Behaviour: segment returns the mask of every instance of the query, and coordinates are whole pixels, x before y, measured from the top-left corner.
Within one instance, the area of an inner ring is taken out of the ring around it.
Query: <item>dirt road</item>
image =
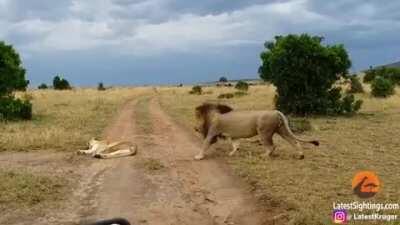
[[[135,224],[167,225],[204,224],[263,224],[263,212],[259,211],[252,196],[245,190],[249,189],[235,177],[230,172],[224,165],[214,159],[194,162],[193,158],[200,145],[193,137],[178,126],[162,111],[156,98],[152,98],[148,103],[139,105],[148,109],[136,113],[132,103],[123,109],[119,117],[107,132],[109,139],[114,140],[121,139],[133,141],[139,145],[139,154],[133,157],[109,160],[106,162],[112,164],[102,176],[98,191],[91,197],[92,207],[92,215],[85,215],[94,219],[119,216],[127,218]],[[148,120],[152,122],[146,128],[135,126],[137,120]],[[142,130],[150,130],[150,133],[143,135]],[[152,168],[151,163],[156,164],[160,168]]]
[[[225,164],[217,159],[208,159],[201,161],[194,161],[193,157],[199,149],[200,141],[184,129],[175,124],[161,108],[156,96],[145,100],[131,101],[123,107],[116,119],[105,132],[105,136],[110,140],[125,140],[134,142],[139,145],[138,155],[130,157],[104,160],[86,159],[78,164],[74,169],[80,178],[65,207],[61,209],[55,209],[44,217],[34,220],[35,224],[74,224],[113,217],[125,217],[134,224],[151,225],[197,225],[242,224],[247,225],[270,224],[266,214],[257,206],[257,202],[248,191],[249,187],[232,174]],[[15,224],[30,224],[25,222]]]

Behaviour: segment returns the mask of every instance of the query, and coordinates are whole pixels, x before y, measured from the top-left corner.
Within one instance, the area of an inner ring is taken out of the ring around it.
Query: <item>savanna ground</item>
[[[230,149],[229,144],[223,141],[208,152],[207,159],[196,164],[189,164],[180,160],[168,158],[175,153],[167,153],[167,160],[158,158],[157,151],[164,151],[160,146],[170,144],[171,149],[176,146],[187,148],[192,142],[186,137],[184,142],[179,145],[176,135],[183,132],[170,132],[171,123],[162,126],[165,133],[159,131],[160,126],[166,121],[159,118],[154,119],[148,114],[161,116],[155,107],[154,99],[159,100],[163,109],[190,135],[194,134],[194,107],[205,101],[219,101],[229,104],[237,110],[260,109],[273,109],[274,87],[269,85],[251,86],[248,95],[225,100],[217,100],[217,96],[222,93],[234,92],[234,88],[222,87],[207,87],[204,95],[188,95],[190,87],[159,87],[156,92],[151,88],[135,88],[113,89],[102,92],[86,89],[71,91],[32,91],[28,93],[32,98],[34,109],[33,121],[1,123],[0,152],[0,209],[3,213],[0,220],[6,215],[8,224],[17,224],[21,215],[34,218],[46,214],[51,208],[61,210],[70,198],[75,198],[71,193],[83,174],[76,174],[77,170],[91,168],[92,159],[80,159],[72,153],[84,147],[91,136],[104,136],[104,130],[117,114],[119,108],[128,100],[137,99],[134,110],[136,135],[142,136],[141,145],[155,152],[147,152],[135,159],[135,167],[140,172],[152,171],[146,175],[150,179],[168,178],[173,185],[175,181],[170,173],[188,178],[188,182],[195,182],[185,169],[195,165],[193,171],[198,172],[202,165],[216,162],[229,164],[237,174],[249,183],[260,205],[264,208],[277,213],[272,215],[282,217],[282,224],[331,224],[332,203],[337,202],[361,201],[351,192],[351,180],[356,172],[362,170],[371,170],[376,172],[383,184],[382,190],[370,201],[386,203],[400,203],[400,193],[398,175],[400,171],[400,140],[398,136],[400,129],[400,90],[393,96],[387,99],[378,99],[370,97],[369,92],[356,96],[364,100],[362,110],[357,115],[350,117],[309,117],[313,129],[297,135],[307,138],[314,137],[321,141],[320,147],[305,146],[305,160],[297,160],[292,157],[295,152],[288,144],[279,137],[275,137],[279,156],[272,159],[266,159],[261,156],[264,151],[255,138],[241,141],[241,149],[232,157],[227,156]],[[132,169],[131,164],[124,161],[118,161],[121,168]],[[113,161],[107,161],[102,167],[106,168]],[[140,176],[132,172],[124,175]],[[186,154],[184,150],[178,149],[178,153]],[[169,186],[165,189],[172,191]]]
[[[386,203],[400,203],[400,183],[398,177],[400,173],[400,139],[398,135],[400,131],[400,91],[395,95],[387,99],[372,98],[368,91],[363,94],[356,95],[364,101],[362,109],[357,115],[350,117],[309,117],[313,130],[304,132],[301,136],[306,138],[313,137],[320,140],[320,147],[305,146],[305,160],[293,159],[294,149],[282,139],[276,136],[274,139],[278,148],[279,157],[272,159],[265,159],[261,156],[264,151],[263,147],[259,145],[252,140],[242,141],[241,148],[233,158],[227,156],[231,148],[228,143],[217,144],[214,151],[209,151],[209,158],[221,157],[225,158],[238,174],[255,187],[259,196],[269,207],[282,207],[286,209],[289,220],[296,224],[331,224],[332,202],[344,202],[361,201],[351,191],[351,181],[356,172],[364,170],[371,170],[376,172],[383,184],[382,191],[370,201]],[[203,90],[210,94],[200,95],[188,95],[189,88],[163,88],[160,94],[164,108],[177,120],[192,130],[195,124],[193,108],[205,101],[216,101],[218,96],[222,93],[234,92],[233,88],[219,87],[213,87]],[[247,96],[221,101],[234,107],[235,110],[268,109],[273,109],[274,86],[252,86]]]

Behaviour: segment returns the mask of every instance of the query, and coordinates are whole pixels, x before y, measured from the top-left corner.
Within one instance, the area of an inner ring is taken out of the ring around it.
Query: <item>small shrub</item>
[[[361,108],[363,102],[364,101],[360,100],[355,101],[354,95],[348,94],[349,95],[345,95],[341,101],[341,105],[340,103],[341,108],[340,113],[345,114],[352,114],[356,112]]]
[[[243,81],[240,81],[236,83],[235,88],[242,91],[248,91],[249,87],[248,83],[247,83]]]
[[[105,91],[106,89],[101,81],[98,85],[97,90],[101,91]]]
[[[194,86],[193,85],[191,92],[190,90],[189,94],[194,94],[201,95],[202,93],[202,87],[198,85]]]
[[[362,84],[359,80],[359,78],[355,76],[352,76],[350,79],[350,90],[349,88],[348,93],[363,93],[364,91]]]
[[[47,84],[43,83],[39,85],[38,88],[39,89],[48,89],[48,88]]]
[[[32,104],[27,100],[16,99],[12,97],[2,97],[4,98],[0,98],[0,118],[3,120],[14,120],[23,119],[28,120],[32,118]]]
[[[377,76],[372,82],[371,86],[372,90],[371,94],[376,97],[386,97],[390,96],[394,94],[394,85],[392,81],[383,77],[379,76]]]
[[[232,93],[224,93],[222,94],[221,94],[217,97],[220,99],[224,98],[229,99],[234,97],[235,95]]]
[[[241,97],[247,95],[247,92],[239,91],[237,91],[233,93],[223,93],[218,96],[218,98],[222,99],[223,98],[229,99],[235,97]]]

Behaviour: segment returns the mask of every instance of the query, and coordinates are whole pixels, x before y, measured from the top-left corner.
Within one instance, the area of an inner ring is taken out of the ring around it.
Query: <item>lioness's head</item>
[[[205,103],[201,105],[196,107],[195,110],[195,115],[197,120],[197,124],[194,129],[205,137],[207,136],[209,125],[210,127],[210,115],[214,112],[216,112],[222,114],[227,113],[233,110],[231,107],[223,104]]]
[[[93,137],[89,140],[88,144],[89,148],[90,148],[98,142],[98,140],[94,137]]]

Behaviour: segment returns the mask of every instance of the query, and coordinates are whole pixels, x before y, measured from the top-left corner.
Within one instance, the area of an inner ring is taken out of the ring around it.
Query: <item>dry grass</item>
[[[280,138],[275,137],[279,155],[276,159],[265,159],[260,156],[264,151],[262,147],[252,142],[243,140],[239,154],[231,158],[227,157],[227,152],[230,147],[227,143],[220,143],[216,145],[217,151],[208,153],[224,157],[234,167],[238,174],[242,176],[258,189],[265,203],[270,207],[281,207],[287,214],[289,224],[302,224],[306,225],[321,224],[331,224],[332,202],[341,202],[362,201],[352,194],[351,181],[356,172],[362,170],[371,170],[376,172],[383,184],[382,190],[370,201],[383,203],[387,202],[400,203],[400,181],[397,177],[400,173],[400,140],[398,136],[400,132],[400,89],[397,94],[387,99],[376,99],[371,97],[367,88],[367,93],[356,95],[365,101],[361,112],[353,117],[322,117],[308,118],[311,122],[313,129],[302,133],[302,137],[315,137],[321,140],[321,146],[317,148],[305,146],[305,160],[293,159],[294,150]],[[233,91],[228,88],[204,88],[213,94],[205,95],[188,95],[189,88],[163,88],[161,97],[163,107],[177,120],[189,127],[194,125],[194,107],[207,100],[216,101],[219,94]],[[239,110],[246,109],[273,109],[274,88],[270,86],[250,87],[249,95],[222,101]]]
[[[67,181],[60,177],[38,175],[25,171],[6,170],[0,169],[0,209],[3,213],[6,210],[10,211],[17,208],[19,209],[37,207],[41,205],[44,206],[48,204],[63,200],[64,194],[65,194]]]
[[[34,119],[30,121],[18,122],[0,123],[0,151],[10,150],[23,151],[41,149],[50,149],[74,151],[78,148],[85,147],[85,143],[92,137],[97,136],[101,136],[103,130],[110,121],[121,105],[128,100],[142,95],[149,90],[146,88],[117,88],[104,91],[98,91],[94,89],[81,89],[64,91],[44,90],[35,90],[27,93],[32,97]]]

